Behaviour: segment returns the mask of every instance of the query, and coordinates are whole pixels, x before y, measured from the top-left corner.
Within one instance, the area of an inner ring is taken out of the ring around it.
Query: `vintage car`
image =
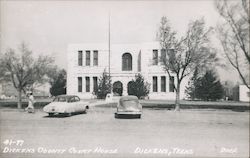
[[[131,96],[125,96],[121,97],[117,105],[117,112],[115,114],[115,118],[141,118],[142,110],[142,106],[139,102],[138,98],[135,96],[129,95]]]
[[[72,95],[58,95],[60,96],[56,96],[54,100],[43,108],[43,110],[49,114],[49,116],[51,116],[55,114],[64,114],[68,116],[71,116],[72,114],[81,113],[85,113],[86,111],[89,107],[89,103],[87,102],[82,102],[78,96]]]

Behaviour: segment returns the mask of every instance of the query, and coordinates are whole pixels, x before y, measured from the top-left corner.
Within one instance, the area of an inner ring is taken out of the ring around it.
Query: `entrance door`
[[[129,83],[128,81],[127,88],[128,95],[135,95],[134,92],[133,82],[131,80]]]
[[[115,96],[122,96],[123,89],[123,85],[120,81],[116,81],[115,83],[114,81],[113,88],[113,92]]]

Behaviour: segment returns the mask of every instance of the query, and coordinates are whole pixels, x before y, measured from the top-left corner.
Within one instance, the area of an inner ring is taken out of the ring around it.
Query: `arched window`
[[[122,71],[132,71],[132,55],[129,53],[124,53],[122,56]]]

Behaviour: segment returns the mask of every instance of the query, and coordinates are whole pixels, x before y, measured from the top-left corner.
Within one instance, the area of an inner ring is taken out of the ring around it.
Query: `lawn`
[[[181,100],[181,108],[184,109],[229,109],[238,111],[242,111],[249,110],[250,108],[249,103],[247,102],[224,101],[195,101]],[[173,100],[140,100],[141,105],[142,103],[143,108],[154,108],[159,109],[157,108],[169,109],[173,109],[174,107],[175,101]],[[96,99],[92,99],[90,100],[86,100],[84,101],[88,101],[93,104],[96,104],[96,106],[109,107],[115,107],[116,105],[116,101],[111,103],[106,103],[105,100]],[[0,108],[16,108],[17,106],[17,101],[12,99],[13,100],[0,100]],[[51,97],[46,99],[36,99],[35,107],[36,109],[40,109],[52,101]],[[23,99],[23,107],[26,107],[28,103],[26,99]]]

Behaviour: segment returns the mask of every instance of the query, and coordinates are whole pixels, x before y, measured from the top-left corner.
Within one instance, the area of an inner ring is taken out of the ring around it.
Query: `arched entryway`
[[[113,83],[113,91],[114,95],[122,96],[123,89],[123,85],[122,82],[118,81],[117,81]]]
[[[134,93],[134,92],[133,88],[134,90],[133,83],[131,80],[129,83],[128,81],[127,87],[127,91],[128,95],[133,95]]]

